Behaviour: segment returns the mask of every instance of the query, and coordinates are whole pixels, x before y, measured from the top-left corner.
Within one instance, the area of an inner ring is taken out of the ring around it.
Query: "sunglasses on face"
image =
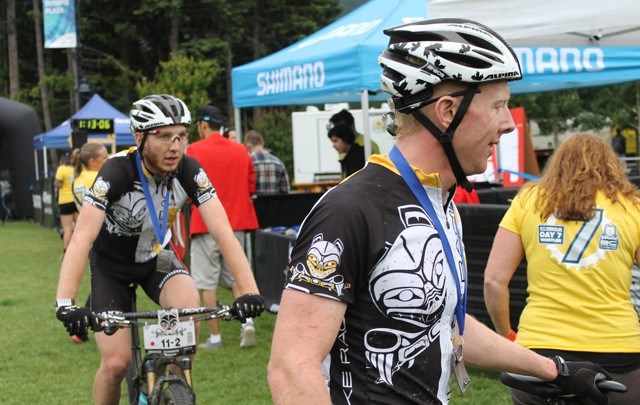
[[[182,143],[187,141],[189,135],[187,130],[182,131],[177,134],[172,133],[167,131],[155,130],[149,130],[144,132],[149,135],[153,135],[156,140],[163,144],[173,144],[176,139]]]

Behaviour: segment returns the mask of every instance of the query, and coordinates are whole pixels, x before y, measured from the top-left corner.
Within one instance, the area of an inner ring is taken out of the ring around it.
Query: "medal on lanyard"
[[[168,211],[170,200],[171,191],[167,183],[167,192],[165,197],[165,201],[163,209],[163,223],[161,228],[158,220],[153,202],[149,190],[149,186],[146,177],[143,172],[140,156],[140,153],[136,153],[136,162],[142,188],[144,192],[146,201],[154,231],[159,243],[162,244],[167,233],[168,215]],[[173,257],[173,252],[170,248],[169,250],[161,249],[158,253],[156,263],[156,270],[160,272],[167,273],[170,271]]]
[[[416,175],[398,148],[394,146],[389,155],[390,158],[413,193],[425,210],[439,234],[444,252],[455,282],[458,298],[456,309],[456,316],[459,333],[452,342],[453,347],[452,356],[452,362],[457,382],[462,393],[464,393],[470,382],[463,360],[463,341],[462,337],[464,330],[464,325],[466,309],[466,300],[467,296],[466,291],[463,291],[457,272],[452,250],[445,232],[440,222],[433,206],[424,188],[418,179]],[[463,259],[462,263],[463,269],[463,274],[466,274],[466,268]],[[460,252],[462,252],[461,241],[458,239],[458,245]],[[465,282],[465,290],[468,284]]]

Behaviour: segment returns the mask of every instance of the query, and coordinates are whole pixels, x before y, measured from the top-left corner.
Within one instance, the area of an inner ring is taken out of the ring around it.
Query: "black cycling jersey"
[[[145,263],[154,258],[162,247],[166,246],[172,236],[169,228],[163,241],[158,241],[152,223],[148,207],[138,173],[136,162],[137,148],[132,148],[115,155],[106,161],[92,186],[83,199],[106,213],[106,219],[91,249],[117,261],[133,263]],[[171,189],[168,214],[167,229],[171,226],[178,212],[189,197],[196,207],[217,195],[202,167],[195,159],[185,156],[181,160],[175,173],[167,177],[155,178],[145,170],[148,185],[155,213],[150,213],[159,219],[159,223],[163,222],[163,210],[168,189]]]
[[[322,368],[328,380],[332,403],[447,403],[449,395],[450,364],[457,298],[456,285],[444,253],[440,237],[426,213],[403,179],[393,170],[389,160],[376,164],[371,161],[365,168],[323,196],[304,221],[292,253],[286,288],[346,302],[348,306],[336,340]],[[452,247],[459,278],[464,286],[466,280],[462,264],[464,253],[459,250],[460,229],[454,205],[448,201],[448,193],[437,186],[438,182],[433,174],[427,182],[433,186],[425,187]]]

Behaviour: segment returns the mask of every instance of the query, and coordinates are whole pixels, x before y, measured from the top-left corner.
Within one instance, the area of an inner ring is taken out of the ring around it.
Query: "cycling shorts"
[[[71,215],[79,212],[78,211],[77,208],[74,202],[69,203],[61,204],[58,207],[59,215]]]
[[[115,260],[92,249],[90,253],[91,285],[91,310],[96,313],[107,311],[117,311],[128,312],[132,311],[131,304],[131,291],[130,286],[135,283],[140,285],[151,300],[159,305],[160,294],[167,281],[174,276],[183,274],[189,276],[188,272],[178,258],[174,255],[168,272],[160,272],[156,270],[156,257],[145,263],[132,263]]]

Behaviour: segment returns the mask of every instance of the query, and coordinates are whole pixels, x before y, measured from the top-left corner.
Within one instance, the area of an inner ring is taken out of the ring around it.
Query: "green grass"
[[[2,322],[0,357],[4,363],[0,368],[1,404],[92,404],[93,377],[99,365],[99,356],[93,336],[88,344],[77,345],[72,342],[61,324],[55,319],[54,302],[62,251],[59,235],[53,230],[27,222],[10,222],[0,228],[0,256],[2,260],[0,290],[0,318]],[[193,364],[194,386],[199,404],[271,404],[271,399],[267,383],[266,372],[275,318],[273,314],[267,313],[255,320],[258,340],[254,349],[239,349],[239,322],[221,322],[224,347],[222,351],[199,351]],[[452,404],[510,404],[508,392],[498,381],[495,373],[470,370],[472,383],[465,396],[461,397],[456,385],[452,383]],[[89,292],[88,271],[82,282],[78,299],[83,301]],[[139,309],[155,308],[144,293],[139,293]],[[220,301],[230,303],[232,298],[230,293],[224,290],[220,292]],[[122,404],[126,403],[126,388],[123,384]],[[201,337],[205,339],[209,329],[202,327]]]

